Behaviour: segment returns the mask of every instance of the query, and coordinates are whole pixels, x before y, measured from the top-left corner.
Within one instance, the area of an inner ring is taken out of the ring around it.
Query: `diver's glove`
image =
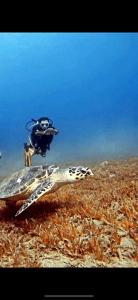
[[[59,132],[59,130],[57,129],[55,129],[55,134],[56,136]]]

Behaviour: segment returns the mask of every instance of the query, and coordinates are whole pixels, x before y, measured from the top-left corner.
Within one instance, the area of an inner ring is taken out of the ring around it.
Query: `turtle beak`
[[[94,174],[91,170],[90,168],[87,173],[89,176],[94,176]]]

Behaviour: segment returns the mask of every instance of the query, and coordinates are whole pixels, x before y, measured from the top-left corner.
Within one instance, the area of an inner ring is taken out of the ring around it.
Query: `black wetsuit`
[[[43,133],[45,130],[42,129],[39,124],[37,125],[35,125],[32,130],[31,136],[31,140],[32,144],[35,148],[36,149],[36,153],[41,154],[39,155],[45,156],[46,152],[46,150],[50,150],[50,145],[53,139],[53,135],[52,134],[48,135],[42,135],[40,134],[39,136],[39,131]],[[48,128],[52,128],[56,130],[53,126],[49,126]],[[57,132],[55,134],[59,133],[58,132],[58,129]],[[38,136],[37,134],[38,131]]]

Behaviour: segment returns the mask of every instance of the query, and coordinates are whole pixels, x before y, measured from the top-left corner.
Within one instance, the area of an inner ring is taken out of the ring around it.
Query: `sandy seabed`
[[[137,250],[138,236],[138,157],[133,157],[126,160],[105,161],[94,164],[88,161],[82,164],[92,168],[94,176],[83,181],[62,187],[56,192],[43,197],[17,218],[13,217],[22,202],[19,202],[12,207],[7,207],[4,201],[0,201],[0,267],[4,268],[9,267],[41,268],[46,267],[91,267],[138,267],[138,254]]]

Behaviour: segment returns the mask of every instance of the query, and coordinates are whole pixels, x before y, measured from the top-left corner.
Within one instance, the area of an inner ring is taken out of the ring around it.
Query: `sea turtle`
[[[61,187],[61,186],[81,180],[89,176],[94,176],[90,168],[81,166],[77,166],[64,168],[59,167],[55,165],[41,165],[39,166],[33,166],[24,168],[14,173],[0,182],[0,200],[4,200],[7,204],[11,204],[14,201],[23,200],[27,200],[16,213],[15,216],[17,216],[30,206],[34,202],[36,202],[39,198],[45,194],[51,193]]]

